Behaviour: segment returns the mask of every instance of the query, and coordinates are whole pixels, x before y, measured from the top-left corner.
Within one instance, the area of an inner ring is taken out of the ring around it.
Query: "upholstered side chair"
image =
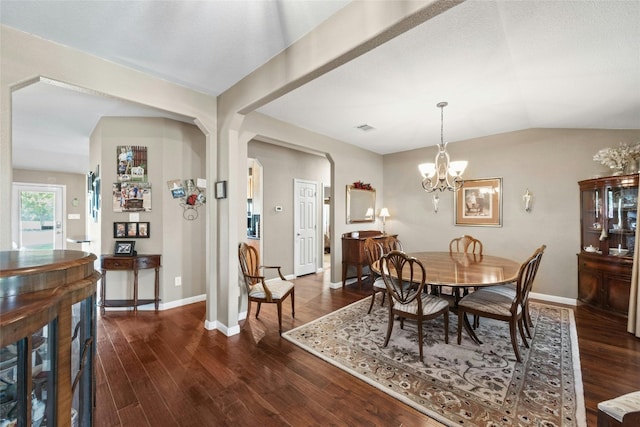
[[[281,272],[281,266],[264,266],[260,265],[259,256],[255,248],[245,243],[240,243],[238,251],[240,266],[244,279],[248,296],[247,319],[251,310],[251,302],[257,302],[257,308],[255,317],[258,318],[262,303],[276,304],[277,308],[279,332],[282,335],[282,304],[285,299],[290,296],[291,302],[292,317],[295,317],[295,308],[294,304],[295,296],[295,289],[293,283],[285,279]],[[276,269],[279,277],[278,279],[265,281],[265,276],[260,272],[265,269]]]

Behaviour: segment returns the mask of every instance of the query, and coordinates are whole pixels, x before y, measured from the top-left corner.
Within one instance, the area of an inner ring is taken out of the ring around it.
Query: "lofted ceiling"
[[[403,151],[436,144],[440,138],[440,101],[450,102],[444,113],[445,141],[454,141],[528,128],[581,128],[640,129],[640,1],[556,1],[468,0],[402,35],[260,108],[258,112],[381,154]],[[164,2],[0,1],[0,23],[212,95],[218,95],[345,6],[349,1],[170,1]],[[63,170],[84,173],[88,167],[88,139],[101,116],[163,116],[185,121],[190,120],[126,102],[39,82],[13,93],[13,137],[14,167],[42,170],[45,158]],[[370,125],[371,131],[359,130],[359,125]]]

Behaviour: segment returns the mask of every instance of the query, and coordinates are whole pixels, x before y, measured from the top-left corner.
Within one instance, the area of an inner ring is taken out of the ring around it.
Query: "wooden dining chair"
[[[402,243],[394,236],[387,236],[382,238],[367,238],[364,243],[365,256],[367,260],[372,280],[372,296],[368,314],[371,313],[376,296],[377,293],[382,293],[381,307],[384,304],[387,290],[383,280],[379,274],[375,273],[372,265],[379,260],[381,256],[394,250],[402,250]]]
[[[481,241],[469,235],[464,235],[458,238],[455,238],[450,241],[449,248],[450,253],[469,253],[473,254],[482,255],[483,251],[483,246]]]
[[[460,237],[452,239],[449,244],[449,254],[462,253],[476,255],[481,257],[483,252],[483,246],[481,241],[469,235],[464,235]],[[466,295],[470,292],[468,288],[460,289],[462,288],[454,288],[446,286],[441,286],[439,291],[444,295],[455,298],[454,307],[463,295]],[[476,324],[477,320],[473,322]]]
[[[501,286],[481,288],[461,299],[458,304],[458,315],[457,342],[461,344],[462,329],[463,325],[472,339],[477,343],[482,344],[468,321],[467,313],[479,316],[509,322],[511,342],[518,362],[522,361],[518,345],[516,331],[519,331],[525,347],[529,347],[524,330],[524,313],[527,308],[528,295],[539,267],[543,252],[546,246],[544,245],[539,248],[520,266],[515,287],[515,294],[510,288]]]
[[[295,317],[295,309],[294,305],[295,293],[294,283],[286,280],[282,274],[280,266],[261,266],[257,250],[253,247],[245,243],[240,243],[238,250],[239,260],[247,291],[248,298],[247,317],[248,319],[251,309],[251,302],[258,303],[255,317],[258,318],[262,303],[272,303],[277,305],[279,332],[282,335],[282,303],[289,295],[291,300],[292,317]],[[266,269],[276,269],[278,274],[279,278],[265,282],[265,277],[260,271]]]
[[[531,285],[522,296],[521,304],[523,311],[524,323],[524,328],[528,338],[532,338],[532,336],[530,328],[534,326],[531,318],[529,306],[529,294],[536,277],[539,265],[540,265],[540,259],[531,279]],[[497,286],[492,286],[484,289],[488,292],[499,292],[511,296],[515,296],[517,291],[516,283],[511,283]],[[541,258],[547,245],[543,245],[538,249]]]
[[[401,251],[394,250],[380,257],[380,272],[390,297],[388,306],[389,310],[388,327],[384,347],[388,345],[393,327],[395,316],[399,317],[401,330],[403,329],[405,319],[411,319],[417,322],[418,333],[419,355],[420,361],[423,362],[423,322],[437,317],[441,315],[444,317],[444,331],[445,343],[448,343],[449,305],[447,301],[435,295],[424,291],[426,274],[424,265],[418,260]]]

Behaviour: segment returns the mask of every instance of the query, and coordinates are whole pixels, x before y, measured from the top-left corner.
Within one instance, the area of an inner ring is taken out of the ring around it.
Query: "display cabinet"
[[[578,300],[615,314],[627,315],[636,234],[638,195],[638,174],[591,179],[579,182],[580,193],[581,235],[581,249],[578,255]]]
[[[96,285],[101,275],[94,270],[95,255],[78,251],[16,251],[0,252],[0,426],[92,426],[95,391],[94,367],[96,322]]]

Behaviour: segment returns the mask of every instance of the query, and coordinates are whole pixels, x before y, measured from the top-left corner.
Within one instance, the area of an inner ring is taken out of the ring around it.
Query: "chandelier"
[[[443,109],[449,104],[446,102],[440,102],[436,106],[441,109],[441,140],[438,146],[438,152],[435,158],[435,163],[424,163],[419,165],[419,169],[423,177],[422,186],[425,191],[430,193],[437,190],[441,192],[447,190],[455,192],[463,187],[464,181],[461,176],[467,165],[468,161],[450,161],[450,157],[446,150],[446,145],[443,138]],[[437,213],[437,195],[434,195],[435,209]]]

